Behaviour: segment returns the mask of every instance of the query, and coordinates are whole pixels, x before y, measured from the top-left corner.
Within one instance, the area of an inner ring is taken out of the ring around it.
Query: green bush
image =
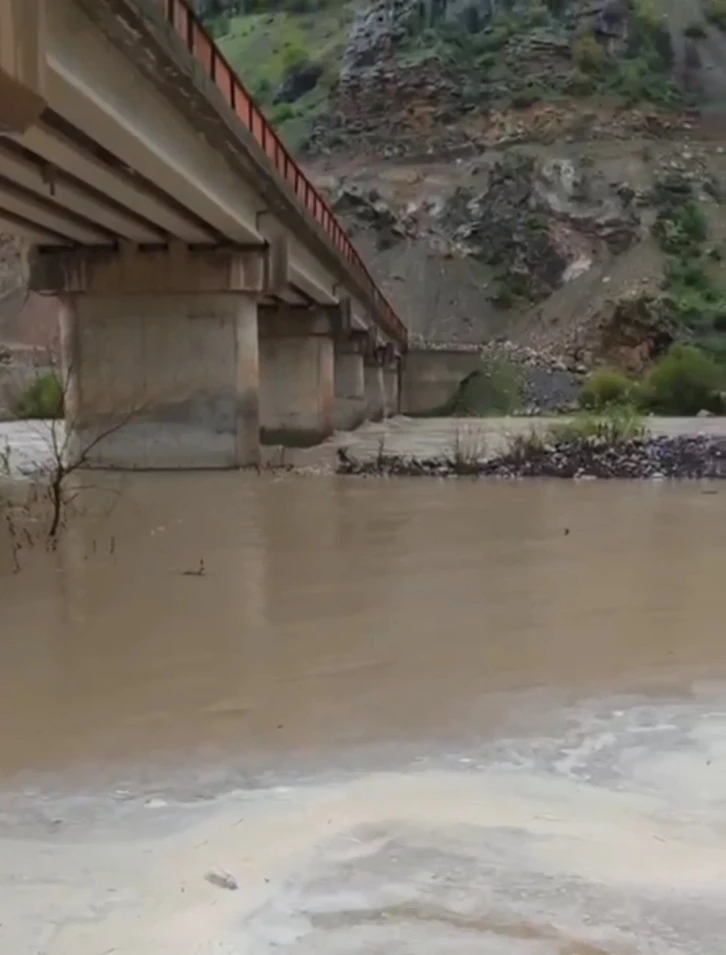
[[[228,35],[230,31],[230,20],[228,16],[221,16],[211,22],[211,31],[214,38],[221,38]]]
[[[469,374],[460,384],[455,394],[440,411],[441,415],[480,416],[511,413],[521,405],[522,385],[520,372],[516,365],[502,360],[485,360],[481,369]]]
[[[55,419],[62,418],[64,414],[64,396],[62,383],[58,375],[53,372],[47,372],[42,374],[23,391],[18,399],[14,410],[17,417],[23,419]]]
[[[647,374],[642,390],[642,402],[649,410],[668,415],[694,415],[703,410],[718,412],[723,411],[720,392],[724,382],[723,369],[710,357],[694,345],[686,344],[675,344],[668,352]]]
[[[526,15],[526,22],[528,27],[533,28],[544,26],[549,21],[549,11],[547,6],[538,0],[533,0]]]
[[[269,113],[269,118],[272,125],[276,127],[281,125],[291,119],[295,116],[295,110],[292,104],[283,102],[273,106]]]
[[[598,41],[593,32],[583,34],[574,40],[572,47],[572,59],[579,70],[585,73],[598,72],[603,68],[608,58],[607,51]]]
[[[661,0],[634,0],[629,41],[629,54],[646,58],[651,71],[665,72],[670,70],[674,63],[674,50],[667,19],[664,14]]]
[[[704,14],[707,20],[721,30],[726,31],[726,0],[704,0],[703,9]]]
[[[685,28],[684,34],[688,39],[699,40],[706,38],[707,34],[707,31],[703,23],[699,21],[694,21]]]
[[[587,377],[582,386],[579,397],[579,403],[585,409],[593,411],[601,411],[609,407],[628,404],[632,399],[634,391],[634,383],[628,376],[618,369],[610,368],[603,368],[593,372]]]
[[[646,432],[645,422],[638,412],[630,406],[613,407],[605,413],[600,414],[582,413],[565,422],[551,426],[548,432],[548,440],[553,443],[582,443],[595,441],[613,445],[643,438]]]
[[[302,45],[294,42],[292,42],[284,47],[282,54],[282,66],[284,75],[287,76],[294,72],[309,61],[308,53]]]
[[[681,256],[696,253],[699,245],[708,238],[708,225],[706,217],[698,202],[693,199],[686,199],[685,201],[668,204],[661,210],[653,227],[653,233],[663,250],[669,254]]]

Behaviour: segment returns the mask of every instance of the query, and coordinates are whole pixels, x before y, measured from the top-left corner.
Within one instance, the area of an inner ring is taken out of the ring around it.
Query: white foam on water
[[[365,774],[322,784],[286,785],[224,796],[200,808],[138,805],[147,827],[166,813],[167,825],[141,838],[134,836],[134,810],[120,822],[115,839],[106,828],[80,826],[22,840],[5,837],[0,848],[0,886],[14,890],[0,893],[3,952],[51,952],[55,955],[168,955],[268,955],[362,955],[368,953],[515,955],[717,955],[726,933],[726,713],[703,694],[685,703],[598,704],[568,713],[564,731],[537,738],[501,741],[472,754],[439,759],[442,768]],[[231,873],[239,889],[227,891],[204,880],[204,873],[216,867]]]

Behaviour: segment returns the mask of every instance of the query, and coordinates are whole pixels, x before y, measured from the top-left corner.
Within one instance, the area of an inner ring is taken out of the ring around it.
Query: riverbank
[[[558,440],[547,444],[537,437],[514,443],[508,451],[492,458],[478,457],[475,449],[468,449],[464,446],[455,447],[452,453],[430,458],[409,458],[383,453],[374,459],[362,460],[352,459],[344,449],[339,450],[338,473],[344,475],[429,477],[490,476],[508,478],[530,477],[619,479],[715,479],[726,478],[726,438],[701,436],[659,436],[632,439],[614,445],[600,439]]]
[[[295,449],[272,446],[263,447],[262,467],[269,470],[288,469],[310,474],[328,473],[444,476],[462,472],[450,466],[451,461],[467,464],[467,473],[496,474],[503,476],[554,476],[573,477],[586,463],[597,477],[720,477],[721,463],[726,453],[726,417],[680,418],[650,417],[643,419],[646,439],[620,448],[616,454],[611,447],[593,446],[589,457],[578,451],[579,457],[545,441],[549,433],[572,419],[561,417],[410,418],[400,415],[379,422],[368,422],[352,432],[337,432],[323,444],[309,449]],[[11,475],[33,475],[53,464],[53,424],[41,421],[0,422],[0,451],[6,453]],[[533,436],[540,437],[551,450],[544,455],[534,454],[515,468],[511,449],[525,443]],[[56,434],[62,441],[62,424],[55,423]]]

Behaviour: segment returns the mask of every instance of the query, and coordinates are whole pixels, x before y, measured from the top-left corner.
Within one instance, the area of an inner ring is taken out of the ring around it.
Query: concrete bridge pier
[[[358,337],[341,338],[335,342],[334,393],[334,406],[333,421],[335,430],[352,430],[358,427],[366,418],[365,375],[363,344]]]
[[[395,358],[383,364],[383,386],[385,403],[384,414],[385,417],[389,417],[399,414],[400,408],[399,361]]]
[[[398,414],[400,409],[399,360],[392,348],[385,347],[378,347],[366,354],[365,367],[365,387],[366,417],[376,420]]]
[[[259,463],[259,432],[257,299],[264,289],[268,272],[264,253],[228,251],[158,251],[124,253],[96,251],[45,253],[36,264],[32,281],[34,288],[59,294],[64,304],[62,323],[63,365],[69,454],[87,465],[124,469],[231,468]]]
[[[383,366],[375,356],[367,356],[364,367],[364,378],[366,413],[367,418],[374,421],[379,420],[385,416],[385,390]]]
[[[259,316],[261,440],[266,444],[277,444],[294,447],[309,447],[321,442],[331,434],[333,427],[335,384],[335,312],[324,308],[280,306],[260,308]]]

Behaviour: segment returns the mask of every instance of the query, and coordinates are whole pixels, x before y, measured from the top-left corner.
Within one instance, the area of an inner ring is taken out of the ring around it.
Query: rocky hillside
[[[721,356],[726,354],[726,295],[721,201],[726,188],[725,123],[719,118],[726,104],[726,0],[375,0],[357,5],[330,0],[291,0],[285,7],[241,13],[237,0],[199,0],[216,6],[210,20],[225,49],[330,197],[385,288],[420,340],[480,343],[500,338],[555,352],[566,365],[581,369],[599,361],[614,361],[638,372],[676,339],[689,338]]]
[[[538,103],[608,99],[626,105],[649,103],[667,110],[692,105],[717,105],[726,100],[726,0],[374,0],[357,5],[354,0],[196,0],[221,47],[289,139],[313,153],[367,143],[392,155],[416,154],[422,149],[465,144],[476,138],[477,125],[493,111],[517,110]]]
[[[392,299],[409,320],[414,336],[429,341],[483,342],[503,338],[555,353],[577,369],[605,360],[640,372],[676,339],[688,338],[720,355],[726,355],[726,229],[722,206],[726,192],[726,149],[708,135],[719,132],[692,119],[679,121],[633,113],[617,116],[607,113],[585,131],[549,142],[503,140],[477,155],[452,160],[344,165],[330,159],[318,176]]]

